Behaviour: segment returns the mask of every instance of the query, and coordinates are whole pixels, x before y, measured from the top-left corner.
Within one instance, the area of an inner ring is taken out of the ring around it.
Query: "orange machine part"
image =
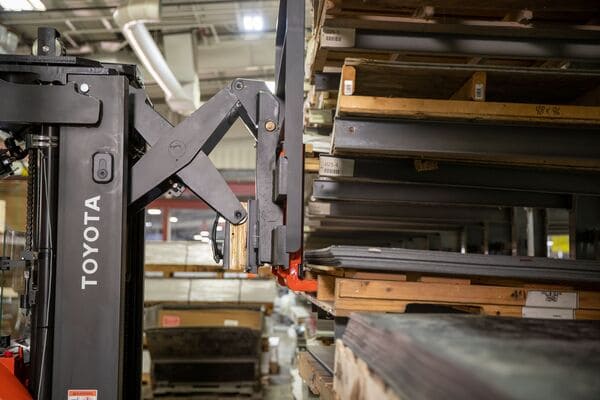
[[[289,269],[285,269],[281,267],[273,268],[273,272],[277,277],[279,284],[286,286],[292,291],[315,292],[317,291],[317,281],[313,279],[301,279],[299,276],[299,269],[302,262],[302,252],[301,250],[290,255],[290,262]]]
[[[0,400],[32,400],[31,396],[27,390],[17,378],[0,362]]]

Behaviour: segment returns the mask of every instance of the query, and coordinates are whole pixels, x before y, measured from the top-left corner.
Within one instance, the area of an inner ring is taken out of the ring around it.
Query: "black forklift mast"
[[[12,136],[9,150],[0,153],[3,175],[10,174],[10,162],[29,155],[28,213],[26,250],[21,260],[2,259],[2,269],[24,264],[27,289],[20,305],[31,313],[31,363],[30,390],[35,399],[65,399],[70,391],[93,390],[101,399],[131,399],[140,398],[142,319],[143,312],[144,206],[175,185],[184,185],[230,223],[238,224],[248,220],[249,271],[265,264],[272,265],[282,281],[296,287],[303,285],[297,270],[301,267],[303,208],[303,162],[302,125],[304,34],[304,1],[280,1],[276,46],[276,94],[272,94],[263,81],[237,79],[175,127],[153,110],[135,66],[103,63],[64,55],[57,30],[39,27],[36,56],[0,55],[0,128]],[[246,212],[208,156],[238,117],[243,121],[257,141],[256,195]],[[25,140],[26,154],[14,146],[14,138]]]

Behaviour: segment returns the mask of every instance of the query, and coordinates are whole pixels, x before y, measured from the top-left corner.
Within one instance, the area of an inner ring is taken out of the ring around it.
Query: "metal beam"
[[[381,204],[376,207],[367,207],[364,203],[345,201],[311,201],[308,205],[308,217],[313,218],[343,218],[351,220],[357,219],[413,221],[447,223],[464,223],[468,222],[477,223],[481,222],[498,223],[511,223],[511,208],[483,207],[443,207],[415,204]]]
[[[522,38],[482,36],[475,37],[444,33],[429,32],[425,33],[373,31],[369,30],[356,30],[355,48],[406,53],[426,53],[456,55],[466,55],[490,57],[527,58],[533,59],[542,58],[600,61],[600,43],[596,40],[568,39]]]
[[[400,120],[387,121],[336,119],[334,123],[333,147],[335,155],[369,154],[373,155],[430,157],[440,159],[494,162],[503,164],[556,166],[600,169],[600,137],[598,129],[580,129],[572,127],[550,127],[495,125],[428,121]]]
[[[320,179],[313,182],[313,197],[318,199],[391,203],[409,203],[495,206],[525,206],[545,208],[559,208],[568,209],[572,206],[570,196],[522,191],[514,191],[476,188],[465,188],[435,185],[396,183],[348,182],[340,182]]]
[[[320,176],[330,177],[334,179],[424,183],[512,190],[520,190],[555,193],[570,193],[600,195],[600,173],[574,170],[540,169],[501,166],[465,164],[437,161],[427,161],[389,158],[385,159],[345,158],[321,155],[320,162],[322,166],[334,166],[334,168],[321,168]]]

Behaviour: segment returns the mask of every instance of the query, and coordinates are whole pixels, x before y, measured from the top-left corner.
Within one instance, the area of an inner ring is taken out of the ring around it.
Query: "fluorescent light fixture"
[[[150,215],[160,215],[162,214],[162,210],[161,209],[151,208],[147,210],[147,213]]]
[[[209,236],[209,232],[207,231],[201,231],[200,234],[202,237],[207,237]]]
[[[194,235],[193,236],[193,240],[198,241],[202,240],[203,238],[200,234],[196,234]]]
[[[45,5],[39,0],[0,0],[0,7],[6,11],[46,11]]]
[[[246,15],[244,16],[243,17],[243,26],[245,31],[252,32],[258,32],[263,30],[264,26],[264,21],[262,16],[258,15]]]
[[[210,243],[210,239],[206,237],[202,237],[201,242],[204,243]]]
[[[170,222],[172,223],[176,223],[178,222],[178,218],[174,216],[171,216],[169,219]]]

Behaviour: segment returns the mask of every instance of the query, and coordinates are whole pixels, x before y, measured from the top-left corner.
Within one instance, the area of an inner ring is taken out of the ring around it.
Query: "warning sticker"
[[[75,390],[68,390],[68,395],[67,400],[97,400],[98,398],[97,393],[99,392],[96,390],[82,389],[79,389]]]
[[[163,315],[162,320],[162,327],[177,327],[181,325],[181,320],[180,316],[176,315]]]

